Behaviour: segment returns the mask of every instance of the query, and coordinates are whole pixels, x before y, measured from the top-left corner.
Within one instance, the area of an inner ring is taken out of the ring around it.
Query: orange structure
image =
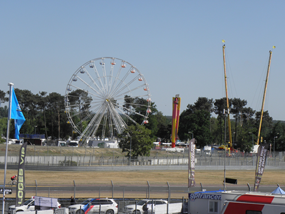
[[[178,138],[179,121],[180,115],[180,109],[181,99],[178,94],[174,97],[173,98],[173,106],[172,123],[172,133],[171,137],[172,143],[172,148],[176,147],[175,146],[175,144]]]

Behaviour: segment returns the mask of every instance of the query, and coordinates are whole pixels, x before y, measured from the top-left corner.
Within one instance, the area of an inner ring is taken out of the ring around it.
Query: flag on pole
[[[12,94],[10,98],[11,106],[11,114],[9,119],[14,119],[15,127],[15,138],[19,139],[20,130],[22,126],[25,121],[25,118],[22,112],[17,99],[13,86],[12,88]]]

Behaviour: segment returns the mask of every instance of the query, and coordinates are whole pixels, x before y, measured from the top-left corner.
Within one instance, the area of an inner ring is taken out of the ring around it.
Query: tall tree
[[[240,120],[240,115],[241,117],[244,108],[247,104],[247,101],[246,100],[242,100],[239,98],[234,98],[230,101],[232,102],[232,106],[231,111],[230,113],[234,115],[235,120],[235,124],[234,139],[235,143],[237,141],[237,137],[238,133],[237,130],[238,122],[241,122],[237,120]]]
[[[42,118],[42,120],[38,121],[38,125],[40,123],[42,123],[44,127],[44,132],[46,137],[48,137],[47,130],[46,113],[47,107],[46,103],[47,105],[47,96],[46,98],[47,92],[38,92],[40,93],[36,95],[36,97],[38,108],[41,112]]]
[[[47,97],[48,102],[48,106],[51,112],[52,118],[51,125],[52,123],[52,136],[58,136],[57,137],[58,140],[60,137],[60,114],[63,113],[64,109],[64,97],[61,95],[57,93],[53,92],[54,93],[50,93]],[[56,131],[54,132],[53,128],[54,124],[56,128],[57,126],[57,133]],[[58,135],[54,134],[56,133]],[[57,120],[57,124],[56,122]]]
[[[214,105],[214,113],[219,116],[217,118],[219,122],[219,133],[221,134],[220,137],[220,142],[222,142],[227,143],[225,142],[224,141],[224,135],[227,133],[227,129],[226,128],[226,133],[224,131],[224,123],[225,117],[226,115],[224,114],[227,107],[226,102],[227,104],[226,97],[223,98],[215,100]],[[229,106],[231,109],[231,100],[229,100]],[[228,134],[227,136],[229,136]]]

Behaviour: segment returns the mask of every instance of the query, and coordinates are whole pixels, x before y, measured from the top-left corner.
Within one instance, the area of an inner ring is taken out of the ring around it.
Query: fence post
[[[35,180],[36,191],[35,195],[37,196],[37,188],[38,184],[37,186],[37,180]]]
[[[153,214],[153,211],[154,205],[153,202],[154,204],[153,200],[152,198],[152,204],[151,214]]]
[[[74,198],[75,200],[76,191],[76,187],[75,180],[73,180],[74,188]]]
[[[135,214],[137,214],[137,201],[135,201]]]
[[[169,206],[171,195],[169,182],[167,182],[168,188],[168,197],[167,210],[167,214],[169,213]]]
[[[112,191],[112,198],[114,198],[113,195],[114,191],[114,187],[113,182],[111,179]]]
[[[149,181],[147,181],[148,187],[148,200],[150,197],[150,186]]]

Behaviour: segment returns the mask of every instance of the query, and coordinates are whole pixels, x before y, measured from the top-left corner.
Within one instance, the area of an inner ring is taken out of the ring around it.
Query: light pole
[[[36,135],[36,130],[37,126],[35,126],[35,133]]]
[[[130,162],[131,160],[131,151],[132,141],[132,137],[130,135],[130,154],[129,152],[130,156]]]
[[[187,132],[192,134],[192,140],[194,136],[193,132],[189,131]]]
[[[273,148],[274,158],[275,156],[275,139],[279,136],[274,136],[274,143]],[[278,133],[277,132],[277,134],[278,134]]]

